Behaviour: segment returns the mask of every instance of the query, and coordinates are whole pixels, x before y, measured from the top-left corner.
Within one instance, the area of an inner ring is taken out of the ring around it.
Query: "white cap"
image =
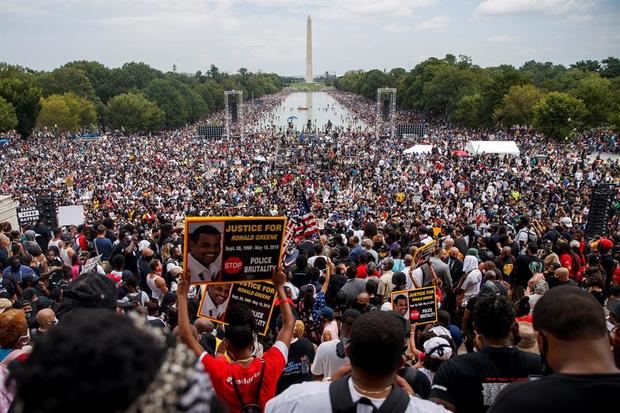
[[[392,311],[393,308],[391,303],[389,302],[384,302],[381,307],[381,311]]]
[[[560,219],[560,223],[569,228],[571,228],[573,227],[572,220],[570,217],[564,217]]]
[[[442,360],[447,360],[451,358],[452,354],[452,348],[449,342],[445,339],[441,337],[433,337],[425,341],[423,345],[425,354],[429,357],[433,359]]]

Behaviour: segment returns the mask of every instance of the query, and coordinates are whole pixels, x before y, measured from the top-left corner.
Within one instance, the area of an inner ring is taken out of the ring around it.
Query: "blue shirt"
[[[110,239],[103,237],[104,238],[98,237],[95,240],[96,252],[98,255],[102,255],[101,260],[104,261],[109,261],[111,252],[113,247],[112,242]]]
[[[3,273],[3,278],[10,280],[13,282],[20,283],[22,282],[24,276],[32,275],[37,276],[33,269],[25,265],[21,265],[19,270],[14,272],[10,266],[4,269]]]

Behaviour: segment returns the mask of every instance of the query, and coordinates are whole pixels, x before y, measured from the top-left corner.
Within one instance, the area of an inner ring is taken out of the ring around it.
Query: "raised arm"
[[[282,317],[282,327],[277,337],[277,341],[281,341],[288,347],[290,344],[292,338],[295,320],[291,308],[284,290],[284,284],[286,280],[286,276],[284,272],[279,269],[274,271],[274,274],[272,280],[277,292],[277,297],[280,301],[280,309]]]
[[[179,337],[194,353],[198,358],[204,351],[202,347],[192,333],[190,323],[188,308],[188,295],[190,283],[184,274],[180,279],[177,288],[178,316]]]

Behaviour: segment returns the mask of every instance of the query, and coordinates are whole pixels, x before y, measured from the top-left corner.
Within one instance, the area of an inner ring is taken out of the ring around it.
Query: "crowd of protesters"
[[[585,231],[592,185],[602,183],[616,184],[620,176],[619,164],[590,155],[610,143],[602,136],[569,144],[549,142],[528,130],[496,131],[492,137],[480,132],[442,127],[432,128],[416,142],[380,133],[339,128],[305,136],[271,127],[255,133],[249,125],[243,137],[201,141],[189,128],[155,136],[108,136],[93,142],[45,137],[13,142],[1,153],[0,189],[28,207],[41,195],[54,195],[59,205],[85,204],[86,225],[54,229],[42,222],[21,230],[2,223],[0,238],[0,412],[56,412],[81,408],[96,412],[230,411],[235,412],[392,412],[600,410],[611,403],[620,387],[620,236],[615,205],[610,216],[607,233],[587,238]],[[200,299],[209,289],[189,285],[183,273],[183,219],[189,215],[288,215],[296,207],[297,188],[303,188],[321,231],[287,245],[281,268],[272,276],[278,298],[266,336],[259,333],[253,313],[242,305],[229,305],[224,316],[227,326],[197,316]],[[412,323],[406,294],[391,293],[435,285],[438,304],[437,322],[423,325]],[[469,139],[516,139],[522,152],[519,157],[456,156]],[[372,104],[354,96],[331,91],[334,98],[370,126],[375,121]],[[256,122],[286,97],[283,93],[247,106],[247,122]],[[431,155],[403,155],[409,145],[425,141],[436,147]],[[429,262],[416,261],[417,249],[432,244]],[[412,119],[410,114],[398,113],[399,120]]]

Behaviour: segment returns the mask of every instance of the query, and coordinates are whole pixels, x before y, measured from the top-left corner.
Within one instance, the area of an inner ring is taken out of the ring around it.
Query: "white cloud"
[[[416,29],[421,30],[435,30],[442,29],[446,27],[450,20],[447,16],[437,16],[428,20],[421,22],[416,25]]]
[[[507,35],[503,35],[499,34],[501,35],[494,35],[488,38],[487,41],[491,43],[506,43],[513,42],[517,40],[517,36]]]
[[[598,0],[484,0],[477,7],[475,13],[479,15],[493,16],[500,15],[546,14],[551,15],[563,15],[571,13],[582,12],[593,7]]]

